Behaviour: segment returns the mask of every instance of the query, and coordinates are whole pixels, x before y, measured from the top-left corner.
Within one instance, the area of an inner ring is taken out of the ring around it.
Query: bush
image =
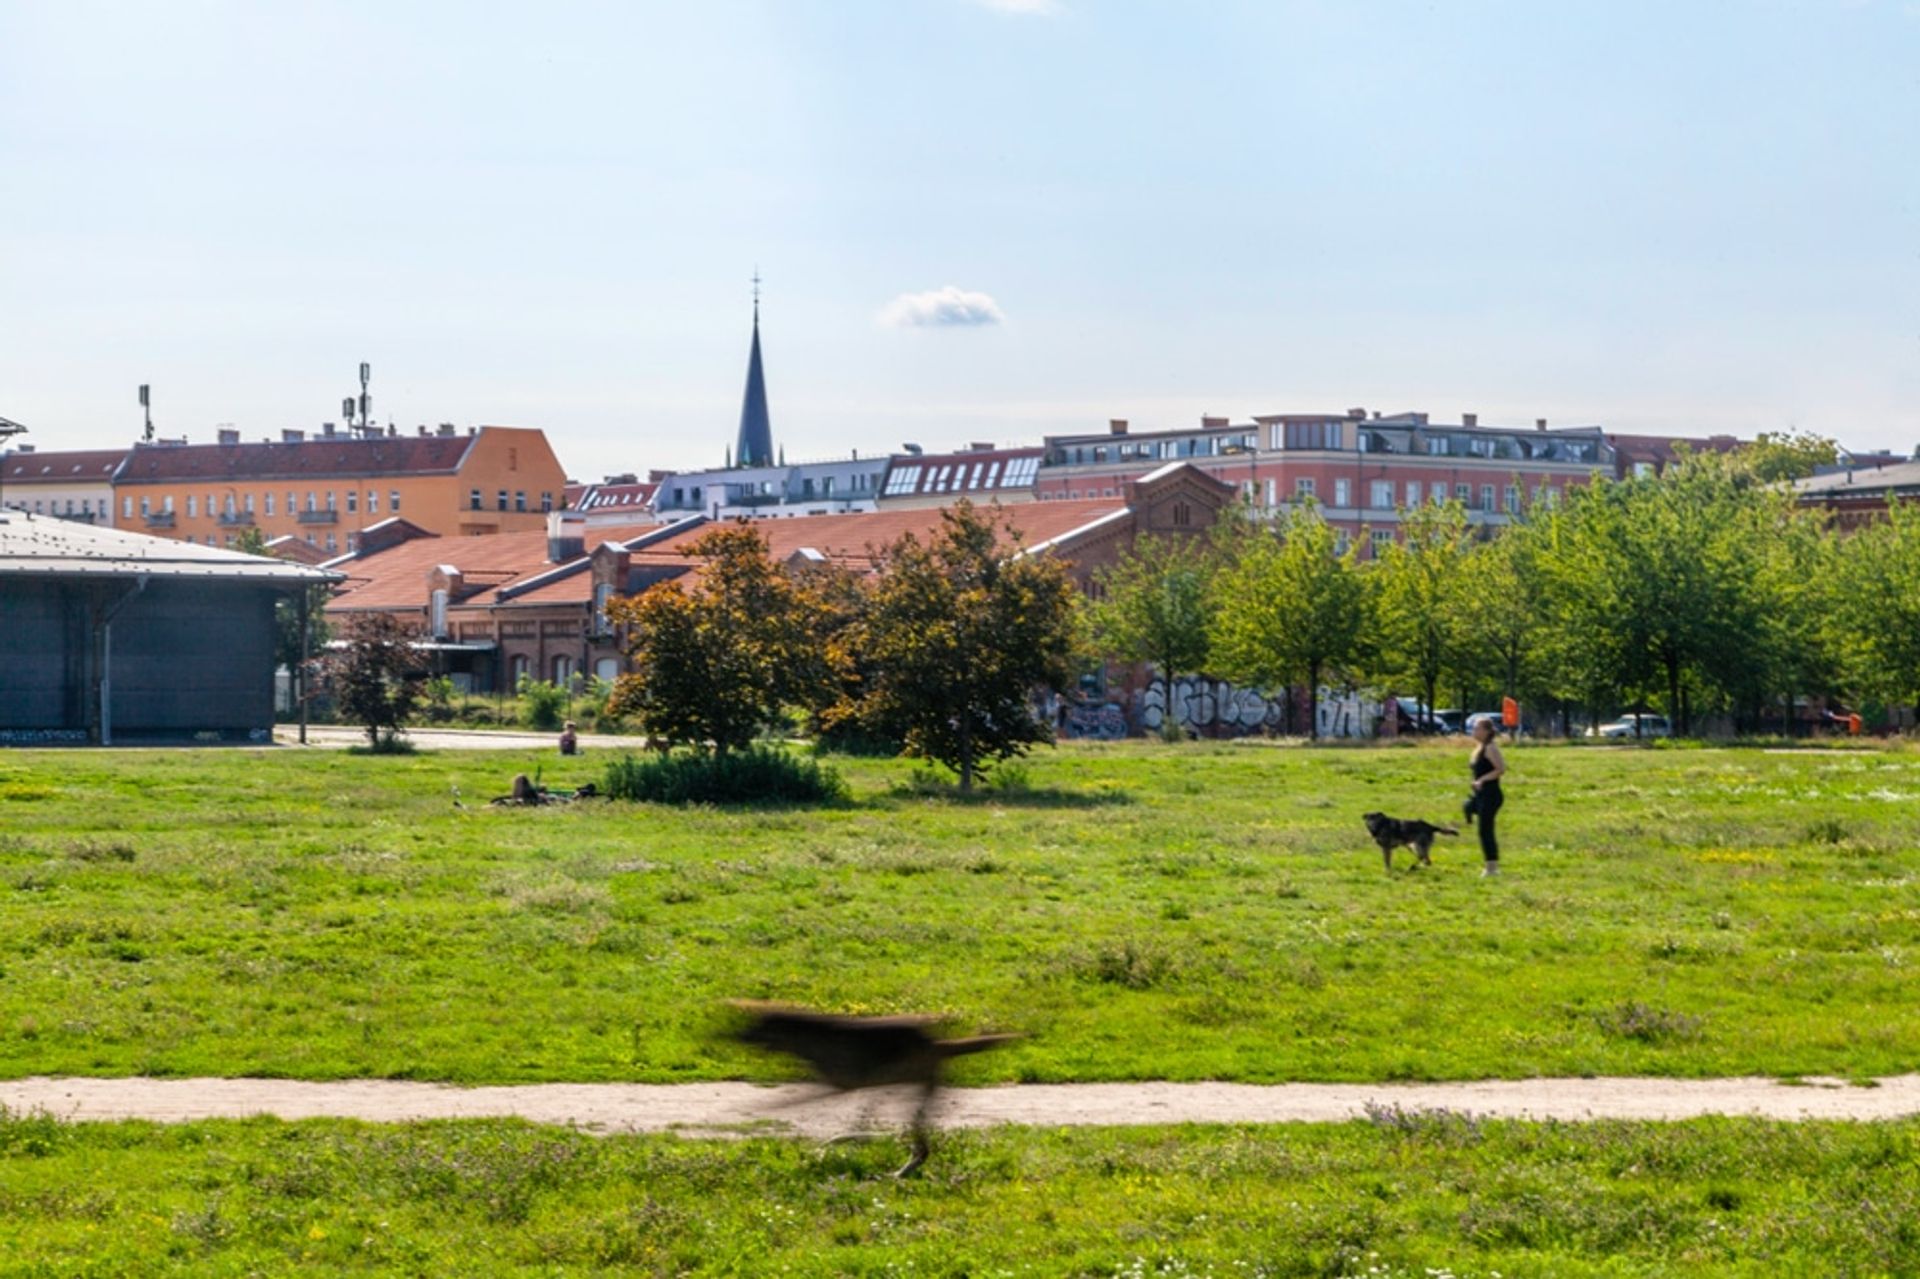
[[[565,688],[551,682],[535,681],[523,675],[517,689],[522,702],[522,716],[526,725],[534,730],[555,731],[560,728],[566,716],[569,694]]]
[[[682,751],[641,758],[627,755],[608,763],[602,787],[605,794],[616,799],[675,804],[828,803],[845,801],[849,793],[845,783],[835,771],[812,759],[797,757],[781,749],[755,746],[743,750],[720,753]]]

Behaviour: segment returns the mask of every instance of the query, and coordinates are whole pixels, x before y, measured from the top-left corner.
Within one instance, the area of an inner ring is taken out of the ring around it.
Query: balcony
[[[298,513],[297,522],[302,525],[332,525],[338,523],[338,514],[337,509],[328,509],[305,510]]]
[[[149,529],[169,529],[175,526],[176,521],[174,512],[165,510],[144,512],[142,517],[145,524]]]
[[[250,512],[224,511],[217,516],[217,523],[223,527],[246,527],[254,524],[254,515]]]

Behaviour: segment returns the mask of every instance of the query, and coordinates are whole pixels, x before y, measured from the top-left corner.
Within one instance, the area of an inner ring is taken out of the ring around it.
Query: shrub
[[[671,804],[828,803],[844,801],[849,794],[845,783],[834,769],[776,748],[756,746],[723,753],[680,751],[642,758],[626,755],[607,764],[602,790],[611,798]]]
[[[545,731],[559,730],[565,718],[569,697],[566,689],[554,683],[537,681],[523,675],[517,688],[522,704],[522,718],[529,728]]]

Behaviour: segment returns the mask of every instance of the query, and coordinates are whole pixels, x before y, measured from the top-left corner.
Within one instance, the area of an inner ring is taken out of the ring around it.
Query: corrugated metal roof
[[[269,581],[277,584],[322,583],[340,580],[340,575],[309,566],[128,531],[8,510],[0,513],[0,576],[109,577],[143,575],[186,578]]]

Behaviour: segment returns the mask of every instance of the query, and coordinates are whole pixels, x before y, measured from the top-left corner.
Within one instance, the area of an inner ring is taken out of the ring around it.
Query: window
[[[336,534],[330,531],[326,535],[325,543],[327,551],[332,552],[337,551],[337,547]]]
[[[390,513],[398,513],[401,508],[401,495],[399,491],[390,491],[389,498],[389,506],[388,508]]]
[[[326,511],[331,512],[336,511],[336,492],[329,490],[326,494]]]
[[[1417,507],[1422,500],[1422,485],[1420,481],[1407,481],[1405,487],[1405,503],[1408,508]]]
[[[264,503],[264,511],[266,516],[271,517],[275,515],[275,495],[270,491],[265,494]]]
[[[475,488],[470,490],[469,498],[470,510],[477,511],[483,509],[483,502],[481,490]]]
[[[821,484],[822,495],[830,498],[833,494],[835,477],[831,476],[822,477]]]
[[[1484,511],[1490,512],[1495,510],[1495,488],[1491,485],[1482,485],[1480,491],[1480,508]]]
[[[1341,448],[1342,435],[1341,424],[1336,422],[1299,422],[1284,424],[1284,446],[1289,449],[1311,449],[1328,450]],[[1277,448],[1281,441],[1281,426],[1274,427],[1274,443]]]
[[[1393,508],[1392,487],[1391,481],[1383,480],[1371,481],[1370,489],[1369,506],[1375,509],[1387,510]]]
[[[516,512],[523,513],[527,511],[526,495],[524,491],[515,491],[514,498],[515,505],[514,508]]]
[[[296,494],[292,491],[287,491],[285,495],[285,513],[289,516],[293,516],[296,512],[297,508],[296,503]]]
[[[620,672],[618,659],[612,658],[602,658],[597,660],[595,667],[595,678],[605,684],[612,684],[617,678]]]
[[[524,654],[515,654],[510,660],[509,668],[512,686],[517,688],[520,682],[528,678],[530,665],[530,659]]]
[[[1334,483],[1334,506],[1341,508],[1346,508],[1350,506],[1350,481],[1345,478],[1337,478]]]
[[[366,510],[369,515],[377,514],[378,510],[378,506],[379,496],[377,490],[369,490],[366,494]]]
[[[348,514],[357,514],[358,490],[349,490],[346,495],[346,509]]]
[[[1295,494],[1296,500],[1315,496],[1316,490],[1316,482],[1312,477],[1303,477],[1296,478]]]
[[[1471,485],[1464,483],[1455,484],[1454,496],[1463,508],[1471,504]]]
[[[563,684],[571,679],[574,669],[574,664],[571,657],[564,655],[560,655],[553,658],[551,666],[552,672],[552,679],[555,684]]]
[[[311,512],[317,510],[317,501],[315,492],[310,490],[306,494],[306,503],[305,507],[306,511]]]
[[[1518,486],[1510,484],[1506,487],[1505,494],[1506,511],[1511,514],[1518,514],[1520,507],[1520,491]]]
[[[197,517],[197,500],[195,496],[189,495],[187,499],[187,515],[189,519]]]
[[[552,494],[547,491],[543,491],[540,496],[541,502],[541,512],[546,513],[551,512],[553,508],[553,503]]]
[[[255,499],[253,494],[250,492],[244,496],[244,509],[246,514],[250,517],[254,515],[255,511]]]
[[[497,493],[497,511],[504,512],[509,509],[508,502],[508,490],[499,490]]]
[[[1172,513],[1172,523],[1177,527],[1187,527],[1191,525],[1191,509],[1189,503],[1182,501],[1177,501],[1173,504]]]
[[[131,518],[132,514],[133,502],[132,496],[123,496],[122,511],[122,518]]]
[[[1428,453],[1434,455],[1449,455],[1451,451],[1451,438],[1443,436],[1428,438]]]

